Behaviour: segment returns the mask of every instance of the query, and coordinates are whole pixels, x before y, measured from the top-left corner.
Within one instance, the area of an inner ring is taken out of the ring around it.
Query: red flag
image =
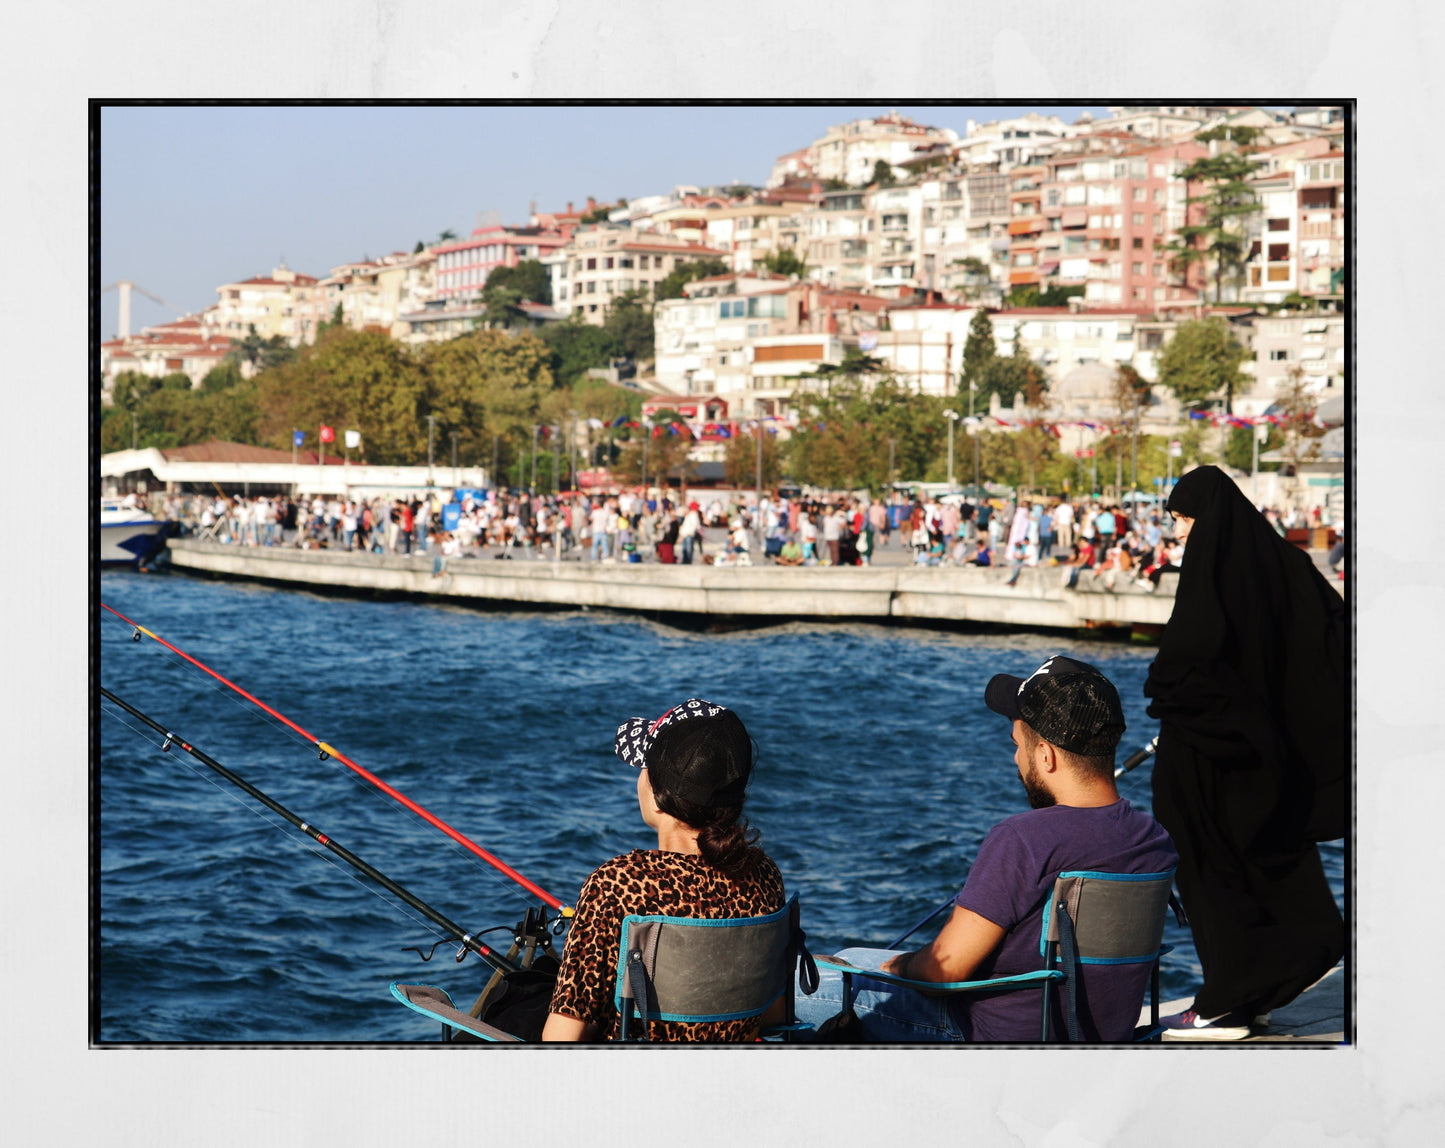
[[[325,425],[321,425],[319,437],[321,443],[330,443],[334,442],[335,438],[334,428]]]

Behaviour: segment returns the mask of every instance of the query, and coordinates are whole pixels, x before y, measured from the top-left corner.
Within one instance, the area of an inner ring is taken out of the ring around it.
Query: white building
[[[1000,171],[1052,154],[1056,143],[1069,135],[1069,125],[1057,116],[1029,113],[1022,117],[979,123],[971,119],[966,122],[966,134],[954,149],[959,160],[970,165],[996,165]]]
[[[913,159],[921,152],[930,151],[942,145],[950,147],[958,143],[958,134],[952,130],[921,125],[894,112],[876,118],[859,120],[831,127],[824,136],[805,149],[805,156],[784,156],[778,164],[791,160],[791,169],[801,174],[807,171],[820,180],[841,180],[851,186],[864,186],[871,180],[878,160],[894,165]],[[775,167],[774,178],[778,178],[780,169]]]

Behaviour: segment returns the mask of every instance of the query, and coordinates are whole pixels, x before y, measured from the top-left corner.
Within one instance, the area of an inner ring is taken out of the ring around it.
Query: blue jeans
[[[682,564],[691,564],[693,555],[695,536],[689,535],[682,538]]]
[[[871,1042],[958,1042],[966,1039],[962,1030],[949,1011],[949,998],[924,995],[914,990],[855,975],[853,1007],[861,1023],[864,1037]],[[816,1027],[841,1011],[843,1000],[842,975],[836,971],[819,968],[819,989],[812,995],[804,995],[801,985],[795,987],[796,1017]],[[849,948],[835,955],[861,968],[877,968],[896,952],[867,948]]]
[[[592,561],[596,562],[609,557],[608,535],[601,533],[594,533],[592,540]]]

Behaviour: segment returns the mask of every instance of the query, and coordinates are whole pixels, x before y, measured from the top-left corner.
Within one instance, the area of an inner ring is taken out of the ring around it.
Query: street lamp
[[[943,412],[948,421],[948,466],[947,473],[949,486],[951,490],[954,483],[954,452],[953,448],[954,438],[954,428],[960,416],[956,410],[947,409]]]
[[[428,488],[430,489],[433,485],[433,455],[434,437],[436,417],[433,413],[427,416],[429,426],[428,437]]]

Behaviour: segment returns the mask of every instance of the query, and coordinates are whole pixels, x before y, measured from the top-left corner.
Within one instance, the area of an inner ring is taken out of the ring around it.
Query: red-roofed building
[[[436,256],[435,295],[446,302],[460,303],[479,299],[488,276],[497,267],[513,267],[525,260],[541,260],[566,245],[571,234],[569,226],[553,231],[539,226],[517,227],[494,225],[475,230],[468,238],[440,245],[432,249]]]
[[[251,328],[263,339],[280,336],[293,346],[314,342],[318,325],[326,316],[324,310],[324,292],[315,277],[292,271],[283,264],[267,275],[257,275],[245,280],[224,284],[217,288],[218,302],[214,309],[216,330],[229,338],[238,340],[246,336]]]
[[[651,298],[658,284],[678,266],[707,259],[726,259],[729,253],[700,244],[678,240],[666,234],[613,225],[598,225],[578,230],[568,245],[543,262],[551,271],[553,307],[564,316],[576,311],[589,322],[601,325],[614,298],[631,291],[641,291]]]
[[[182,373],[188,376],[193,387],[199,385],[209,371],[223,361],[230,349],[231,340],[211,330],[204,319],[206,313],[142,329],[138,334],[106,341],[100,347],[102,382],[101,402],[110,405],[116,376],[125,371],[133,371],[154,378],[162,378],[169,374]]]
[[[325,293],[324,305],[329,319],[340,306],[343,320],[353,329],[379,331],[401,339],[412,327],[399,316],[420,310],[434,292],[434,269],[438,258],[432,249],[414,253],[398,252],[376,259],[337,266],[321,285]]]

